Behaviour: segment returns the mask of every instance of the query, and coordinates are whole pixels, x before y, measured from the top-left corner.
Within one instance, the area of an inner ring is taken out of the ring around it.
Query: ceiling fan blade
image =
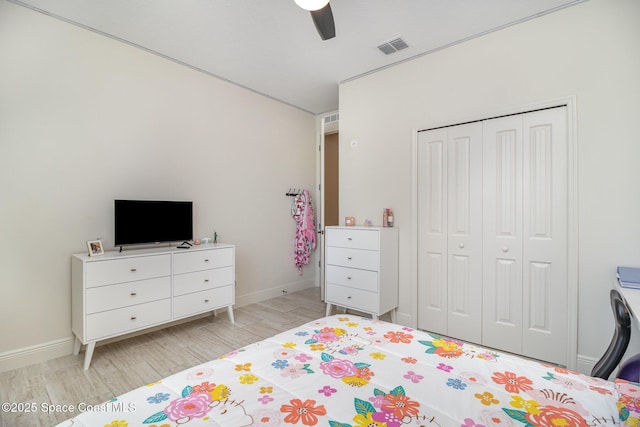
[[[331,8],[328,2],[327,5],[320,9],[315,11],[310,12],[314,23],[317,30],[322,40],[330,39],[335,37],[335,27],[334,20]]]

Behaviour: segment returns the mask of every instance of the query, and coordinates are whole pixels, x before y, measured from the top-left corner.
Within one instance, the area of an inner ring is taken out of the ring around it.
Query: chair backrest
[[[614,335],[606,351],[594,367],[591,373],[592,376],[604,379],[608,379],[622,358],[629,344],[631,333],[631,315],[628,307],[621,294],[613,288],[610,292],[610,299],[615,321],[615,328]]]

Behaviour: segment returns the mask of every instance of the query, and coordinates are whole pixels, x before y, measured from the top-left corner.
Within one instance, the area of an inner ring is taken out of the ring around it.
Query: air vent
[[[401,38],[399,37],[384,43],[376,47],[386,55],[388,55],[407,48],[410,46]]]
[[[334,115],[326,116],[324,119],[324,123],[327,124],[334,122],[337,122],[339,119],[339,115],[337,114],[332,114]]]

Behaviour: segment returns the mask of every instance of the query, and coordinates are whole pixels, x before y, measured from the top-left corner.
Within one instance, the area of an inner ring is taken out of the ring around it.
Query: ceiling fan
[[[335,37],[335,24],[331,8],[328,0],[295,0],[296,4],[303,9],[309,10],[316,28],[322,40],[330,39]]]

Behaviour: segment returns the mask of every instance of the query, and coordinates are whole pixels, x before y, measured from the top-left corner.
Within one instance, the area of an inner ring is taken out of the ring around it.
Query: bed
[[[314,321],[235,351],[224,356],[124,394],[100,405],[84,408],[84,412],[58,426],[104,426],[115,427],[138,426],[171,427],[180,425],[193,426],[316,426],[339,427],[459,426],[466,427],[495,426],[580,426],[639,425],[640,407],[640,385],[619,380],[611,382],[390,323],[351,315],[335,315]]]

